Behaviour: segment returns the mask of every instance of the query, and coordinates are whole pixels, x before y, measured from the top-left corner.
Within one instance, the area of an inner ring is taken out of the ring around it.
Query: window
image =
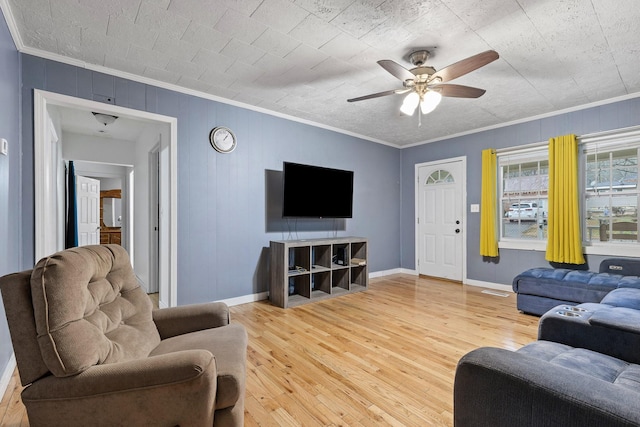
[[[582,147],[582,166],[584,170],[583,233],[583,241],[593,245],[600,245],[606,243],[626,244],[638,242],[638,156],[640,148],[640,137],[635,140],[615,141],[609,141],[605,144],[596,142],[584,143]]]
[[[453,177],[448,171],[444,170],[437,170],[432,173],[426,180],[426,185],[431,185],[445,183],[451,183],[455,182]]]
[[[638,186],[640,147],[640,127],[635,127],[579,137],[580,182],[582,235],[586,253],[622,256],[640,256],[638,213],[640,206],[640,192]],[[499,247],[544,250],[547,237],[548,193],[548,144],[544,142],[510,149],[498,150],[500,232]]]
[[[501,241],[512,239],[528,241],[546,241],[547,232],[548,192],[548,149],[546,145],[536,143],[536,146],[517,150],[512,150],[498,154],[498,163],[500,178],[499,191],[501,219],[500,236]]]

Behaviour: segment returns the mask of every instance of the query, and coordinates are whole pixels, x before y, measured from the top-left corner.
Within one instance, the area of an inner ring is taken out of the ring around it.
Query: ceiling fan
[[[430,50],[420,50],[412,52],[409,56],[409,60],[415,67],[410,70],[391,60],[381,60],[376,62],[391,74],[403,82],[404,89],[391,90],[367,95],[346,100],[350,103],[389,95],[409,93],[404,100],[400,110],[404,114],[413,115],[419,104],[421,114],[427,114],[434,110],[439,103],[442,97],[477,98],[483,95],[487,91],[477,88],[454,84],[443,84],[495,61],[499,56],[497,52],[490,50],[480,53],[457,62],[437,71],[433,67],[425,65],[430,55]]]

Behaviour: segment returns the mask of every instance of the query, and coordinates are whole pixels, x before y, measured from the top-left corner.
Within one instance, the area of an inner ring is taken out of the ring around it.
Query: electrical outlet
[[[478,204],[471,204],[470,207],[470,212],[475,213],[479,212],[480,210],[480,205]]]
[[[7,156],[8,154],[8,142],[6,139],[2,138],[1,140],[0,138],[0,154]]]

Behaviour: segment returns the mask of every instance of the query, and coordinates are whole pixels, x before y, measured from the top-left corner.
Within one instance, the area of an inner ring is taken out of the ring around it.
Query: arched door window
[[[425,183],[425,185],[433,185],[449,183],[454,183],[455,179],[451,173],[445,170],[439,169],[441,170],[437,170],[430,174]]]

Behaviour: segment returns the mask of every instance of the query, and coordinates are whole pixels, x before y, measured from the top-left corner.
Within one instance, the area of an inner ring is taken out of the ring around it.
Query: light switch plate
[[[5,156],[8,155],[8,142],[6,139],[2,138],[1,140],[0,138],[0,154],[5,155]]]
[[[479,212],[480,210],[480,205],[478,204],[471,204],[470,207],[470,212],[475,213]]]

